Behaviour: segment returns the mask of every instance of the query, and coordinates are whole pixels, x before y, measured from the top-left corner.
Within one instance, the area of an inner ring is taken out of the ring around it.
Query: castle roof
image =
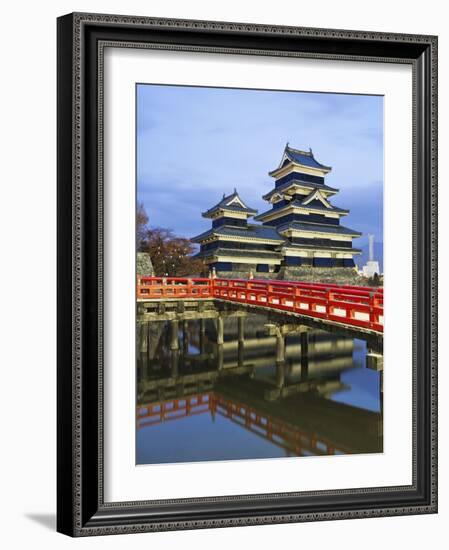
[[[278,171],[278,170],[289,162],[303,166],[317,169],[328,172],[333,168],[324,165],[317,161],[314,156],[312,150],[306,151],[301,150],[290,147],[287,141],[284,151],[281,162],[279,167],[268,173],[272,175]]]
[[[205,232],[191,239],[192,242],[200,242],[212,236],[236,237],[261,239],[262,240],[282,242],[285,240],[278,234],[275,228],[266,226],[249,224],[246,228],[243,228],[224,225],[216,228],[212,228]]]
[[[342,235],[361,236],[362,233],[346,227],[339,225],[323,224],[308,222],[303,222],[293,221],[280,225],[277,229],[280,233],[290,229],[292,230],[308,232],[333,234]]]
[[[326,251],[328,250],[339,251],[352,254],[359,254],[363,251],[360,249],[343,247],[336,245],[331,244],[331,245],[304,244],[298,244],[287,242],[282,248],[284,251],[285,249],[292,250],[298,250],[296,251],[305,250],[321,250]]]
[[[329,208],[316,199],[311,202],[306,202],[309,197],[305,197],[305,198],[301,200],[295,199],[289,202],[283,206],[278,208],[272,208],[254,217],[255,220],[261,220],[271,213],[279,214],[293,207],[313,210],[317,210],[325,212],[330,212],[344,214],[348,214],[349,210],[340,208],[332,205],[331,204]]]
[[[217,248],[213,250],[207,250],[198,252],[195,257],[200,258],[214,256],[225,256],[259,258],[263,260],[272,259],[281,259],[281,253],[273,251],[232,249],[226,248]]]
[[[212,217],[217,211],[221,210],[231,212],[235,212],[246,213],[250,216],[257,214],[257,210],[248,207],[243,201],[240,197],[236,189],[234,191],[231,195],[226,196],[223,193],[223,198],[215,205],[206,211],[202,213],[202,217]]]
[[[261,197],[265,200],[269,200],[273,195],[277,193],[281,193],[286,190],[295,185],[296,185],[312,190],[318,188],[324,191],[327,191],[331,193],[338,193],[338,189],[322,184],[317,183],[317,184],[312,183],[301,180],[298,173],[298,178],[296,178],[278,185],[269,192]]]

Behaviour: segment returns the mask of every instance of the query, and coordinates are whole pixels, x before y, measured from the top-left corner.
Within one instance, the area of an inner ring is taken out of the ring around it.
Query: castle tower
[[[255,277],[265,276],[263,274],[275,273],[279,270],[282,256],[276,249],[284,240],[276,231],[274,227],[259,225],[249,224],[247,220],[258,212],[247,206],[240,197],[236,189],[231,195],[225,196],[214,206],[202,213],[202,216],[212,220],[212,227],[207,231],[191,239],[191,241],[200,244],[200,251],[196,256],[204,259],[210,270],[214,268],[218,276],[248,277],[251,272]]]
[[[352,243],[353,239],[362,234],[340,224],[341,218],[347,215],[350,211],[333,206],[330,199],[340,191],[325,184],[325,177],[331,171],[331,167],[323,165],[316,160],[311,150],[303,151],[290,147],[287,142],[278,168],[268,173],[275,179],[274,188],[262,197],[272,205],[270,209],[258,215],[254,219],[262,222],[263,226],[274,228],[285,241],[278,249],[282,255],[282,264],[287,267],[296,268],[303,266],[323,267],[327,268],[340,267],[354,268],[354,255],[360,254],[360,250],[353,248]]]

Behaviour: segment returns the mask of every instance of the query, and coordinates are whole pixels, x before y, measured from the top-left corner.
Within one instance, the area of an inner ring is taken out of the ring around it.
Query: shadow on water
[[[242,310],[222,311],[214,308],[206,313],[162,315],[151,321],[141,314],[137,323],[137,464],[282,457],[295,456],[382,452],[382,373],[367,368],[368,343],[337,332],[327,332],[300,324]]]

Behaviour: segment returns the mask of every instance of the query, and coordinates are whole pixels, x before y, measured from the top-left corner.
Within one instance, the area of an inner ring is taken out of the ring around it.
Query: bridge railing
[[[207,278],[191,278],[169,277],[148,277],[140,276],[137,280],[137,299],[143,299],[198,298],[207,298],[212,296],[212,291],[210,283],[211,280]]]
[[[162,277],[138,277],[137,286],[137,298],[150,300],[196,298],[212,298],[281,310],[381,332],[383,331],[383,289],[368,287],[319,283],[305,283],[293,281],[281,281],[259,280]]]
[[[213,279],[213,296],[220,299],[283,310],[378,331],[383,331],[383,290],[378,288],[345,286],[282,281]]]

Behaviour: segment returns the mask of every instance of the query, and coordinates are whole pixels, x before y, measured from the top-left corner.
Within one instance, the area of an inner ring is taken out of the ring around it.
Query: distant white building
[[[362,269],[362,275],[368,278],[373,277],[376,272],[380,276],[380,268],[378,260],[374,260],[374,235],[368,235],[369,247],[369,258],[366,264]]]

